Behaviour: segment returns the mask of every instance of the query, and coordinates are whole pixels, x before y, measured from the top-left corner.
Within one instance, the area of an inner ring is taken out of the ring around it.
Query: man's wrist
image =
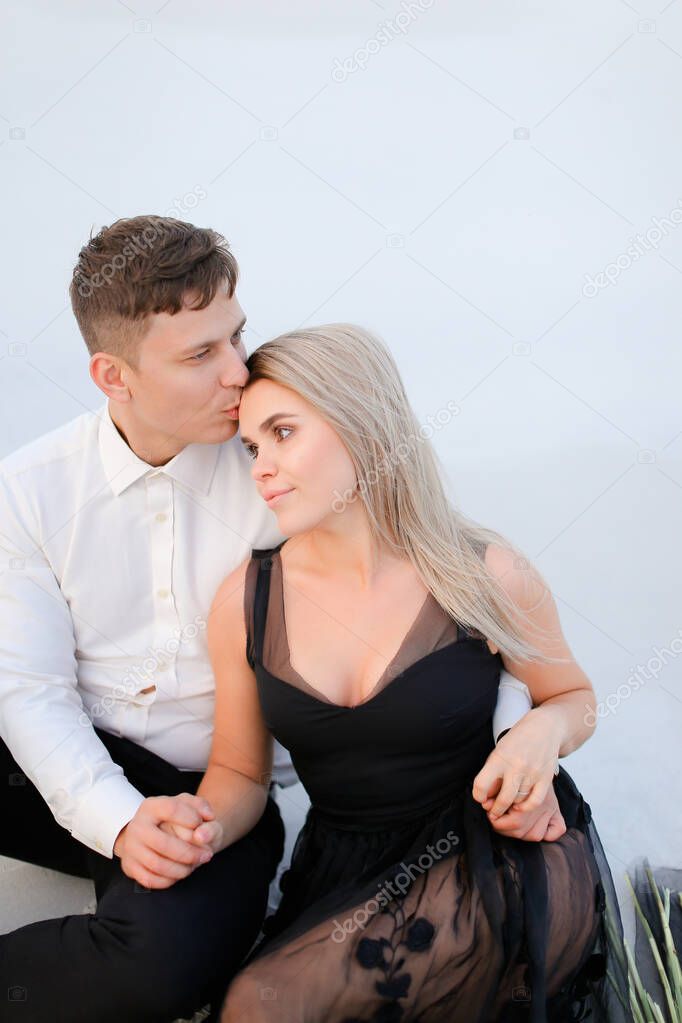
[[[132,786],[122,773],[101,780],[80,800],[71,831],[73,837],[102,855],[111,858],[114,854],[114,840],[118,839],[123,827],[133,819],[145,799],[144,795]]]
[[[113,845],[112,851],[114,855],[121,858],[123,842],[124,837],[128,824],[125,824],[121,829],[116,838]]]

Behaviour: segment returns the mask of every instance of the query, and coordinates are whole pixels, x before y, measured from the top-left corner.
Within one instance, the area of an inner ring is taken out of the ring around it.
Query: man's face
[[[137,370],[127,367],[126,379],[131,395],[135,420],[140,430],[167,435],[179,449],[190,443],[221,443],[232,438],[238,430],[238,409],[242,389],[249,378],[245,364],[246,354],[243,339],[245,316],[235,294],[230,298],[224,288],[218,292],[212,302],[202,310],[193,310],[186,305],[178,314],[158,313],[149,318],[147,331],[139,345],[138,366]]]

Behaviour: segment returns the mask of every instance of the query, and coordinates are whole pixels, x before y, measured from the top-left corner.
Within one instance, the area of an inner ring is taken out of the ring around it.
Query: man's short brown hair
[[[176,219],[151,215],[118,220],[98,231],[80,251],[69,289],[72,308],[90,355],[101,350],[120,357],[133,366],[137,366],[138,345],[144,335],[148,316],[160,312],[175,314],[187,305],[194,309],[204,309],[213,299],[220,288],[226,285],[229,298],[234,294],[238,277],[238,264],[225,239],[213,229],[198,227]]]

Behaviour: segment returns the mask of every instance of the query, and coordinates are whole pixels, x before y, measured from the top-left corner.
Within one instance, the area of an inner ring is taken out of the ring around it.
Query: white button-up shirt
[[[85,414],[17,450],[0,462],[0,733],[18,764],[43,796],[57,821],[85,845],[111,858],[116,837],[144,799],[112,759],[91,726],[133,740],[182,770],[206,770],[213,728],[214,682],[206,640],[208,611],[221,581],[255,548],[269,548],[283,539],[273,514],[258,495],[250,473],[250,460],[237,437],[218,445],[190,444],[163,466],[153,467],[136,456],[115,428],[106,402],[99,410]],[[524,686],[505,673],[494,721],[494,735],[513,724],[531,706]],[[273,778],[282,786],[298,781],[287,752],[276,742]]]

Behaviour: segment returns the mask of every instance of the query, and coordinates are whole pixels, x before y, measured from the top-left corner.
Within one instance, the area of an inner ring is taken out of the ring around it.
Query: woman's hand
[[[161,826],[164,831],[204,850],[208,856],[207,863],[214,854],[223,848],[223,828],[218,820],[204,820],[194,829],[169,821],[164,822]]]
[[[520,810],[537,812],[543,804],[551,786],[557,765],[561,740],[556,715],[544,713],[541,706],[530,711],[503,736],[488,757],[483,767],[474,780],[472,794],[488,813],[491,823],[504,814],[513,806]]]
[[[509,837],[527,841],[557,841],[566,831],[566,824],[560,810],[554,787],[550,786],[544,801],[537,810],[521,809],[516,803],[502,816],[492,817],[488,811],[488,818],[492,828],[497,832]],[[493,800],[489,799],[486,805],[492,805]]]

